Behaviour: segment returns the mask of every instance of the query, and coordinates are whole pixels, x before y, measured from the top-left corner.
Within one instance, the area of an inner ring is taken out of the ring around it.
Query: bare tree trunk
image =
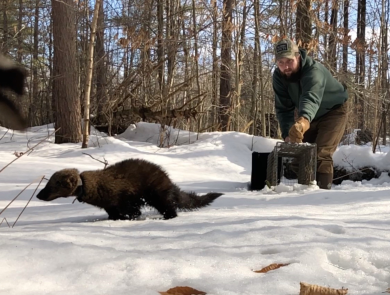
[[[343,82],[345,86],[346,87],[351,84],[349,80],[348,67],[348,59],[349,37],[349,12],[350,0],[344,0],[343,13],[343,35],[342,56],[342,74],[340,78],[341,82]],[[352,127],[350,122],[351,120],[347,123],[347,129],[351,128]],[[351,108],[351,100],[347,103],[349,111]]]
[[[157,19],[158,23],[157,44],[157,48],[158,70],[158,81],[160,88],[160,94],[161,96],[164,91],[165,80],[164,77],[164,46],[163,42],[164,42],[163,38],[164,38],[163,34],[164,30],[164,0],[157,0]]]
[[[212,75],[212,98],[211,121],[211,126],[215,126],[217,125],[217,114],[216,110],[218,109],[218,79],[217,81],[218,73],[218,59],[217,55],[218,37],[218,13],[217,2],[218,1],[214,0],[212,6],[213,8],[213,12],[212,16],[213,20],[213,30],[212,53],[212,70],[213,68]],[[212,131],[217,129],[214,127]]]
[[[259,20],[259,15],[260,7],[259,0],[254,0],[254,14],[255,36],[254,45],[253,60],[254,58],[253,67],[252,87],[251,108],[251,119],[254,121],[250,128],[250,134],[257,135],[257,127],[258,97],[258,81],[259,77],[258,73],[259,63],[259,53],[260,43]],[[285,34],[281,34],[282,36]]]
[[[167,14],[166,12],[167,18],[166,26],[167,28],[167,35],[166,40],[168,41],[167,50],[167,87],[168,85],[167,93],[170,92],[174,82],[174,77],[176,61],[176,57],[178,40],[177,41],[178,35],[177,25],[178,23],[177,19],[178,17],[177,4],[176,0],[167,0],[166,8]]]
[[[90,97],[92,77],[93,71],[94,49],[95,38],[96,36],[97,21],[99,13],[100,0],[96,0],[91,27],[90,41],[88,54],[87,59],[88,64],[86,68],[87,70],[86,76],[84,104],[84,124],[83,135],[82,148],[88,148],[89,135],[90,113]]]
[[[30,102],[29,113],[29,118],[30,126],[38,125],[36,113],[36,109],[37,109],[36,105],[38,101],[39,86],[38,71],[38,45],[39,39],[38,41],[39,27],[38,28],[39,20],[39,12],[40,0],[36,0],[35,3],[34,27],[33,42],[33,52],[32,75],[32,97]]]
[[[53,37],[54,54],[53,67],[53,99],[55,103],[54,107],[55,115],[55,128],[60,128],[55,137],[55,143],[76,143],[81,141],[81,120],[80,103],[77,88],[76,47],[76,38],[75,21],[74,2],[71,0],[61,0],[63,1],[52,0]]]
[[[294,30],[294,26],[290,25],[287,25],[288,20],[292,20],[293,18],[293,11],[292,6],[293,6],[292,2],[288,1],[286,1],[285,4],[286,4],[285,13],[285,17],[287,30],[288,34],[286,35],[291,36],[293,36]]]
[[[198,55],[199,57],[198,42],[198,34],[197,30],[196,13],[196,5],[195,0],[192,0],[192,16],[194,40],[195,60],[195,73],[197,90],[197,94],[200,95],[200,91],[199,72],[199,60]]]
[[[280,23],[279,27],[279,31],[280,37],[287,35],[287,27],[286,20],[283,16],[283,7],[284,9],[287,5],[285,4],[287,4],[285,0],[279,0],[279,12],[278,16]],[[256,5],[255,3],[254,5]]]
[[[17,55],[16,59],[18,63],[22,63],[23,42],[22,33],[23,15],[23,6],[24,8],[23,0],[19,0],[19,10],[18,23],[17,38],[18,44]],[[35,19],[34,21],[34,30],[35,28]],[[35,10],[35,14],[37,13]]]
[[[329,62],[329,67],[332,72],[335,73],[337,72],[337,51],[336,53],[337,44],[336,39],[337,41],[337,28],[338,8],[338,0],[332,0],[332,8],[330,26],[331,24],[332,30],[329,39],[329,51],[328,49],[329,54],[328,58]]]
[[[235,116],[234,123],[234,130],[241,131],[240,124],[240,116],[241,104],[240,106],[241,98],[241,87],[243,82],[242,80],[243,62],[244,56],[245,36],[246,30],[247,8],[247,4],[246,0],[244,0],[243,7],[242,23],[240,27],[240,34],[237,38],[236,43],[236,52],[237,50],[236,59],[236,64],[235,68],[236,72],[235,76],[235,85],[234,98],[235,96],[234,111]]]
[[[232,31],[233,29],[232,20],[233,0],[223,0],[223,7],[222,33],[221,52],[221,62],[220,85],[220,102],[219,115],[220,131],[230,131],[231,102],[231,70],[232,58],[231,54],[232,48]]]
[[[151,60],[151,48],[150,50],[151,28],[152,16],[153,12],[151,7],[153,4],[153,0],[147,0],[144,5],[145,5],[147,13],[147,21],[143,25],[143,30],[145,33],[145,37],[143,40],[141,55],[142,65],[142,70],[143,74],[142,77],[142,83],[144,91],[143,90],[142,97],[140,103],[145,104],[148,99],[149,95],[148,89],[150,89],[149,85],[151,85],[151,74],[150,70]]]
[[[324,42],[324,46],[325,50],[324,57],[325,64],[329,63],[328,62],[328,57],[329,53],[328,52],[329,45],[328,34],[328,30],[326,26],[323,33]],[[332,0],[325,0],[325,6],[324,21],[325,25],[328,25],[329,23],[329,2]]]
[[[381,27],[382,43],[381,49],[382,67],[381,75],[382,103],[382,135],[383,145],[386,145],[387,141],[386,136],[387,138],[387,113],[389,92],[388,73],[388,24],[387,19],[385,19],[385,10],[386,5],[385,1],[382,1]]]
[[[348,38],[349,30],[349,0],[344,0],[344,10],[343,23],[344,31],[343,50],[343,57],[342,64],[343,76],[342,74],[343,79],[346,79],[346,75],[348,71],[348,44],[349,36]],[[343,81],[346,83],[346,80]]]
[[[54,104],[55,105],[54,97],[53,92],[54,94],[53,85],[54,76],[53,69],[53,49],[54,51],[53,44],[53,21],[51,17],[50,21],[49,34],[49,42],[48,47],[49,55],[48,53],[49,71],[49,76],[50,78],[48,84],[48,89],[49,89],[53,90],[49,96],[49,92],[46,96],[46,113],[45,122],[46,124],[55,122]]]
[[[3,9],[3,38],[2,43],[3,41],[2,48],[2,53],[6,55],[7,53],[8,55],[8,50],[9,46],[8,41],[8,33],[9,35],[8,28],[8,17],[7,13],[8,9],[8,1],[10,0],[3,0],[2,11]]]
[[[355,102],[360,109],[358,111],[358,128],[364,129],[365,125],[364,119],[365,109],[364,101],[363,92],[365,81],[365,50],[366,44],[365,40],[366,18],[366,0],[358,0],[358,11],[357,20],[358,28],[357,26],[356,51],[356,83],[358,86],[358,90],[356,96],[356,102]]]
[[[262,49],[260,45],[259,48],[259,74],[260,72],[259,79],[260,92],[261,104],[261,116],[262,132],[262,136],[265,137],[267,136],[266,127],[267,126],[266,121],[266,103],[264,89],[264,82],[262,72],[263,74],[263,67],[262,62],[263,64],[262,57]]]
[[[77,47],[76,61],[78,69],[77,70],[77,76],[78,90],[79,100],[82,102],[81,107],[82,114],[84,110],[83,100],[84,102],[85,75],[87,71],[85,67],[87,64],[87,55],[89,40],[89,24],[90,2],[87,0],[79,0],[74,3],[77,3],[76,24],[77,33],[78,37],[76,40],[76,49]]]
[[[311,36],[312,32],[311,27],[311,20],[310,16],[311,2],[310,0],[298,0],[297,10],[296,17],[296,38],[298,45],[299,45],[304,48],[307,48],[310,43],[312,37]]]
[[[195,66],[195,72],[196,88],[196,92],[199,97],[199,101],[201,99],[200,95],[201,91],[199,77],[199,63],[198,36],[198,31],[196,17],[196,5],[195,0],[192,0],[192,15],[193,31],[194,37],[193,35],[194,40],[195,60],[194,58]],[[201,123],[201,119],[199,117],[197,124],[197,132],[199,132]],[[200,107],[203,108],[203,105]]]
[[[191,71],[190,62],[190,45],[188,40],[191,38],[189,38],[189,34],[187,31],[186,24],[183,20],[182,25],[182,34],[183,38],[182,45],[183,43],[184,61],[184,81],[188,81],[191,79],[190,76]],[[188,94],[191,87],[189,84],[185,89],[184,92],[183,103],[185,103],[189,100],[189,96]],[[185,10],[183,8],[181,11],[181,18],[184,19]]]
[[[100,0],[98,20],[96,35],[96,43],[95,47],[96,53],[96,93],[97,113],[97,123],[102,123],[103,119],[103,106],[106,101],[107,97],[107,77],[106,75],[107,69],[105,61],[105,54],[104,41],[105,37],[104,32],[104,19],[103,0]]]

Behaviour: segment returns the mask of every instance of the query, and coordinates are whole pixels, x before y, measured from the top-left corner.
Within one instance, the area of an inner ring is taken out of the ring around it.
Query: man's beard
[[[296,82],[300,80],[300,70],[299,70],[295,72],[290,74],[289,76],[282,72],[281,73],[283,77],[284,77],[286,81],[291,82]]]

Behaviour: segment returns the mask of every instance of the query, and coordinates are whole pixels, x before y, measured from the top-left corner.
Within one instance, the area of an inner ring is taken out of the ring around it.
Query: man
[[[317,173],[316,177],[318,186],[323,189],[330,189],[333,181],[333,161],[332,157],[341,139],[345,129],[347,118],[347,109],[346,102],[348,98],[348,93],[344,86],[334,78],[324,66],[307,55],[306,50],[299,48],[291,39],[285,38],[275,44],[275,58],[277,67],[273,75],[273,87],[275,94],[275,105],[276,115],[280,125],[283,139],[287,142],[298,143],[305,142],[317,144]],[[298,117],[295,121],[295,109],[297,110]]]

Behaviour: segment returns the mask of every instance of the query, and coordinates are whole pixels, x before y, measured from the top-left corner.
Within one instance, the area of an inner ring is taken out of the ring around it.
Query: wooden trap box
[[[282,165],[284,158],[289,158],[290,168],[296,175],[299,184],[309,185],[311,183],[316,180],[317,158],[317,148],[316,144],[302,143],[299,144],[295,143],[278,142],[273,151],[268,155],[267,164],[267,180],[271,186],[276,186],[284,176],[285,170]]]

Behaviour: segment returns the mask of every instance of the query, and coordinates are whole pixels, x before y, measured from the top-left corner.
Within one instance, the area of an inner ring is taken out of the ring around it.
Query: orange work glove
[[[294,125],[290,128],[289,133],[290,141],[293,143],[301,143],[303,139],[304,135],[305,132],[310,128],[310,124],[308,120],[307,119],[303,117],[299,117]]]

